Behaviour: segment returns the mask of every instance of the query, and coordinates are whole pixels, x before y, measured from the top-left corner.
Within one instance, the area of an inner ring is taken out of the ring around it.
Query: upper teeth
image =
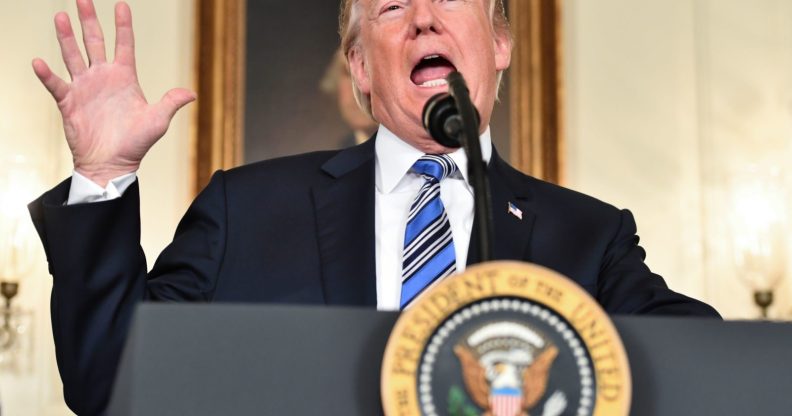
[[[419,86],[423,87],[437,87],[447,85],[448,83],[446,79],[437,79],[435,80],[426,81]]]
[[[438,55],[429,55],[431,56],[427,56],[422,59],[425,60],[426,60],[438,58],[441,56]]]

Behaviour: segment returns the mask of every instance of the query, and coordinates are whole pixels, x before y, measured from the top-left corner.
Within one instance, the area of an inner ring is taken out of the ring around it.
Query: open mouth
[[[449,60],[442,56],[438,55],[430,55],[421,59],[414,68],[411,74],[411,79],[414,84],[420,87],[429,88],[443,86],[447,85],[446,77],[452,72],[456,71],[455,67]]]

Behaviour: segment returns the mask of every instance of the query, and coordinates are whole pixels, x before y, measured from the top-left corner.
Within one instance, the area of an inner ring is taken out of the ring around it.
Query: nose
[[[434,5],[432,0],[426,1],[419,0],[414,2],[412,10],[412,17],[411,22],[413,35],[416,37],[423,34],[436,33],[440,33],[442,30],[441,24],[434,9]]]

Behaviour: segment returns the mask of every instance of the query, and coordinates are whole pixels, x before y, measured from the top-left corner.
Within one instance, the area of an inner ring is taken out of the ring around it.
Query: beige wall
[[[789,167],[789,141],[792,136],[792,3],[784,0],[743,1],[739,0],[565,0],[564,15],[568,126],[568,185],[634,212],[649,266],[664,276],[673,288],[713,303],[725,316],[738,318],[753,317],[756,313],[746,285],[740,282],[732,267],[724,221],[727,205],[721,191],[730,172],[754,160]],[[774,316],[792,318],[792,296],[788,283],[779,290]]]
[[[41,185],[32,193],[39,193],[68,176],[71,170],[70,158],[64,141],[57,109],[45,89],[41,87],[30,69],[30,62],[34,56],[42,57],[61,75],[66,76],[59,54],[51,19],[58,10],[67,10],[72,16],[76,15],[73,1],[61,0],[0,1],[0,48],[3,58],[0,67],[0,138],[1,155],[22,154],[37,171]],[[192,87],[194,5],[192,0],[161,1],[157,0],[128,0],[133,10],[137,42],[139,77],[149,102],[157,100],[171,87]],[[142,188],[143,245],[151,263],[154,257],[168,242],[191,197],[190,174],[190,108],[178,115],[166,136],[157,144],[146,159],[140,173]],[[69,414],[62,403],[52,344],[48,305],[51,282],[46,270],[43,253],[39,251],[38,268],[23,279],[19,305],[34,311],[35,319],[33,329],[35,345],[31,371],[21,375],[9,375],[7,371],[0,371],[0,404],[3,414],[24,415]],[[95,0],[109,45],[113,44],[113,0]]]

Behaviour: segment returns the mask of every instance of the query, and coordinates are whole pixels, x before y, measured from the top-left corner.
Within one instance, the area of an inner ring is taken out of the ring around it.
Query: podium
[[[367,309],[224,304],[140,304],[130,333],[107,414],[114,415],[382,415],[380,400],[380,365],[389,334],[399,315]],[[631,415],[733,415],[784,414],[792,413],[792,324],[763,322],[722,322],[717,320],[617,316],[612,318],[628,353],[632,374],[633,394]]]

